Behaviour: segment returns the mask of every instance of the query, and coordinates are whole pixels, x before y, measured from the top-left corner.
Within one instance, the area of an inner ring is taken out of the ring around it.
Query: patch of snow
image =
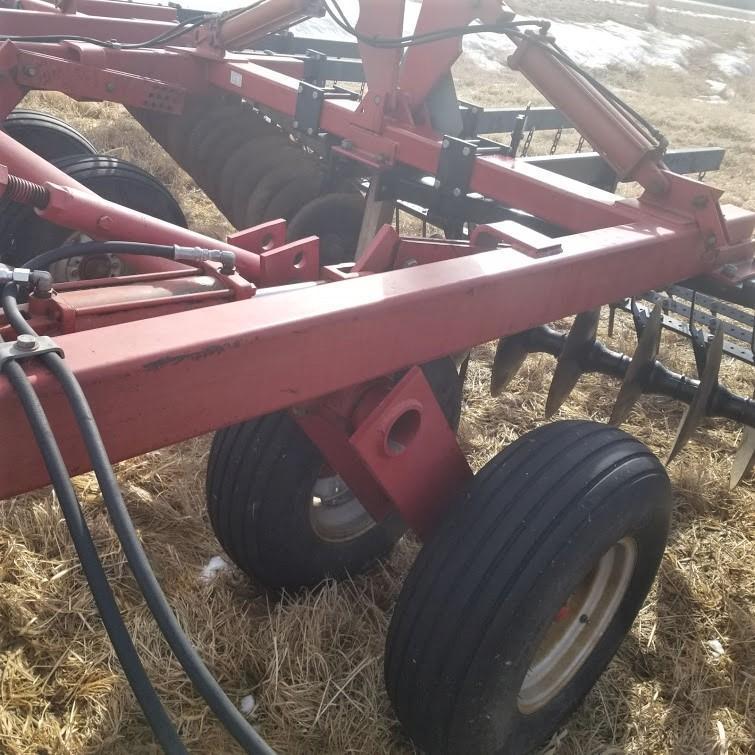
[[[725,655],[725,651],[720,641],[716,639],[705,642],[711,652],[715,657],[720,657]]]
[[[726,103],[726,92],[727,86],[726,82],[715,80],[706,80],[706,84],[709,86],[710,94],[704,95],[694,98],[695,101],[702,102],[709,104],[722,104]]]
[[[704,95],[699,97],[695,97],[694,101],[700,102],[708,104],[725,104],[727,101],[719,95]]]
[[[707,44],[703,38],[675,34],[649,24],[643,28],[637,28],[613,21],[591,23],[579,22],[553,21],[551,30],[560,46],[579,64],[594,69],[615,66],[628,70],[637,70],[647,66],[659,66],[681,71],[686,69],[688,53]],[[500,72],[506,65],[506,58],[514,49],[513,44],[500,34],[467,35],[463,42],[464,51],[473,62],[485,71]],[[308,20],[292,28],[295,35],[351,41],[353,37],[336,25],[329,16]],[[749,76],[752,71],[747,51],[741,48],[735,51],[720,52],[713,55],[712,62],[726,76]],[[421,6],[420,0],[410,0],[406,4],[403,33],[408,34],[414,30]],[[350,23],[355,25],[359,16],[359,0],[339,0],[339,4]],[[237,7],[241,0],[204,0],[206,7],[213,10],[224,10]],[[595,0],[595,2],[641,8],[648,7],[640,0]],[[660,11],[705,17],[716,17],[693,10],[685,10],[660,6]],[[730,20],[751,22],[746,19],[733,18]]]
[[[690,36],[667,33],[652,27],[639,29],[612,21],[597,23],[576,22],[572,23],[556,21],[551,24],[551,32],[562,49],[579,64],[591,68],[601,68],[615,66],[631,70],[644,66],[661,66],[683,71],[687,63],[687,53],[701,46],[703,42]],[[475,63],[488,70],[505,65],[505,56],[513,50],[513,44],[497,35],[486,34],[465,37],[464,50]]]
[[[200,574],[200,580],[206,583],[208,583],[215,579],[219,573],[226,571],[230,568],[229,564],[220,556],[213,556],[205,566]]]
[[[664,13],[688,16],[698,18],[731,21],[737,22],[742,21],[746,23],[755,23],[755,21],[745,17],[721,15],[720,13],[705,13],[698,10],[688,10],[676,7],[671,7],[659,4],[657,10]],[[742,9],[726,7],[707,3],[697,2],[692,2],[692,0],[677,0],[677,2],[686,2],[690,4],[719,11],[726,11],[753,15],[753,12]],[[648,9],[648,2],[638,2],[635,0],[594,0],[594,2],[643,9],[646,13]]]
[[[723,82],[716,80],[706,80],[706,83],[709,87],[712,93],[720,95],[726,90],[727,84]]]
[[[244,697],[240,702],[239,709],[241,713],[247,716],[251,715],[254,710],[256,703],[254,696],[250,694]]]
[[[750,76],[752,73],[752,66],[750,65],[748,52],[741,47],[734,51],[717,53],[713,55],[711,59],[714,65],[725,75],[730,77],[745,76]]]

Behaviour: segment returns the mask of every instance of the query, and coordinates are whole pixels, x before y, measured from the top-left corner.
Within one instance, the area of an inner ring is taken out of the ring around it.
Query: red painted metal
[[[69,36],[81,36],[124,43],[143,43],[175,28],[175,23],[146,19],[121,18],[92,16],[81,14],[70,14],[51,11],[45,12],[0,8],[0,25],[3,35],[33,37],[42,35]],[[188,33],[173,41],[175,43],[190,42],[193,37]]]
[[[18,53],[16,81],[23,88],[58,91],[64,91],[73,98],[79,100],[105,100],[117,93],[118,101],[127,106],[145,107],[173,113],[182,113],[186,91],[183,87],[167,84],[148,76],[122,72],[90,63],[86,64],[69,61],[62,64],[60,58],[36,52],[23,51]],[[107,54],[103,48],[90,45],[99,60],[106,61]]]
[[[228,18],[221,17],[209,26],[213,44],[224,49],[240,49],[267,34],[288,27],[311,16],[316,3],[311,0],[268,0],[240,12]],[[316,14],[324,16],[324,10]]]
[[[379,481],[405,522],[422,538],[428,536],[456,494],[472,476],[472,472],[421,369],[415,366],[360,425],[349,441],[375,479]]]
[[[176,9],[168,5],[154,5],[138,2],[120,2],[116,0],[59,0],[58,5],[63,12],[70,14],[74,13],[119,18],[137,18],[173,22],[177,21]],[[26,8],[27,0],[22,0],[22,7]]]
[[[134,321],[250,298],[256,291],[254,286],[237,274],[227,275],[220,272],[218,264],[205,262],[199,270],[190,269],[57,284],[51,297],[43,299],[31,298],[28,309],[31,326],[40,334],[54,336]],[[13,332],[0,313],[0,337],[7,340],[15,338]]]
[[[428,532],[448,498],[470,474],[421,371],[413,370],[390,392],[381,377],[481,343],[722,267],[726,262],[751,271],[755,215],[719,204],[720,191],[669,173],[651,141],[595,89],[532,41],[521,43],[511,62],[569,117],[619,172],[647,188],[640,200],[624,199],[504,156],[477,156],[468,188],[566,229],[564,237],[549,239],[511,222],[478,228],[469,243],[399,239],[391,229],[383,229],[356,265],[318,270],[316,238],[285,244],[285,225],[279,222],[241,232],[224,244],[104,202],[0,133],[0,162],[16,174],[49,187],[51,200],[41,216],[96,237],[232,249],[237,253],[240,273],[262,287],[215,283],[207,292],[194,271],[166,272],[118,283],[98,282],[96,291],[68,287],[46,304],[32,302],[32,318],[55,332],[70,331],[57,339],[89,397],[113,458],[122,459],[260,414],[296,406],[296,419],[378,519],[395,506],[420,533]],[[223,53],[222,44],[240,44],[309,10],[303,0],[271,0],[226,22],[212,21],[165,50],[107,49],[85,43],[40,44],[19,41],[0,44],[0,107],[6,114],[29,88],[53,88],[79,98],[93,97],[164,112],[181,112],[186,94],[231,93],[290,118],[296,111],[301,62],[284,56]],[[433,176],[441,159],[443,135],[431,131],[423,100],[459,52],[460,38],[401,53],[360,44],[368,81],[363,101],[325,100],[319,127],[346,142],[335,150],[377,170],[399,163]],[[81,0],[64,5],[66,13],[0,10],[0,29],[12,35],[47,33],[141,42],[173,27],[156,14],[138,18],[139,6],[104,15],[112,0]],[[0,377],[0,448],[14,447],[14,459],[0,455],[0,498],[47,482],[36,449],[8,384]],[[86,469],[87,460],[60,392],[47,373],[31,363],[27,366],[48,410],[73,473]],[[479,17],[488,22],[507,9],[492,0],[426,0],[417,31],[428,31]],[[401,35],[404,0],[363,4],[358,27],[364,34]],[[395,418],[406,415],[398,440],[417,434],[401,455],[385,439]],[[310,284],[270,289],[293,280]],[[191,411],[175,397],[191,397]]]
[[[43,160],[7,135],[0,132],[0,164],[8,167],[10,172],[37,183],[44,183],[49,193],[49,204],[37,212],[43,219],[85,233],[92,238],[102,240],[122,240],[227,250],[235,253],[238,270],[250,280],[273,285],[295,281],[315,280],[318,276],[318,244],[316,239],[309,239],[276,249],[258,251],[265,254],[264,264],[260,254],[168,223],[101,198]],[[156,260],[151,265],[152,271],[176,268],[176,264],[165,260]],[[40,181],[45,174],[51,175],[62,184]],[[261,243],[267,236],[263,234],[260,238]]]
[[[388,379],[380,379],[364,385],[338,392],[315,404],[297,407],[290,413],[319,449],[330,468],[336,470],[375,521],[380,522],[396,510],[390,497],[377,478],[372,474],[350,441],[355,430],[368,414],[389,394],[392,387]],[[361,407],[368,407],[366,414]]]
[[[645,224],[623,226],[560,238],[563,253],[538,260],[508,248],[261,297],[204,310],[177,314],[59,337],[58,341],[88,395],[113,458],[119,460],[245,419],[316,399],[330,393],[506,335],[708,271],[725,262],[753,257],[753,243],[731,248],[712,261],[693,223],[681,230]],[[5,456],[0,463],[0,498],[45,484],[46,477],[10,386],[0,379],[0,446],[17,449],[12,462]],[[58,389],[44,370],[32,369],[33,378],[53,419],[71,471],[78,474],[88,464]],[[175,397],[192,396],[192,412]]]
[[[407,50],[402,63],[399,84],[402,91],[408,95],[410,107],[415,108],[422,104],[438,81],[449,72],[462,51],[461,37],[452,37],[447,39],[429,44],[412,47]],[[426,0],[422,4],[415,31],[416,34],[424,34],[455,27],[466,27],[472,20],[479,19],[485,23],[491,24],[512,18],[514,14],[504,8],[500,0]]]
[[[540,91],[545,93],[553,104],[567,114],[578,130],[597,151],[601,153],[614,169],[620,179],[634,179],[655,195],[664,195],[669,189],[668,179],[662,172],[663,167],[657,147],[612,104],[604,95],[551,54],[546,47],[544,37],[530,37],[517,41],[517,50],[509,57],[509,64],[514,70],[518,70]]]

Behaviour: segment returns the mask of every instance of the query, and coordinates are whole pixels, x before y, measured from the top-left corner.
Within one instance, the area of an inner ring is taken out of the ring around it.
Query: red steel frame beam
[[[149,19],[175,23],[177,19],[176,9],[168,5],[157,5],[131,1],[125,2],[117,0],[60,0],[59,6],[64,13],[80,13],[89,15],[124,18]],[[22,8],[27,1],[27,0],[22,0]]]
[[[620,198],[511,158],[497,156],[477,158],[469,187],[506,205],[518,208],[573,231],[581,231],[641,220],[649,212],[663,213],[667,210],[692,216],[691,207],[681,208],[667,198],[653,197],[653,205]],[[377,166],[400,162],[431,174],[436,172],[440,153],[440,137],[425,126],[419,127],[396,120],[388,109],[377,113],[369,99],[370,81],[364,104],[370,106],[369,119],[354,103],[327,101],[322,104],[321,129],[350,142],[352,156]],[[295,113],[299,80],[257,64],[260,58],[206,59],[207,50],[203,48],[204,68],[195,71],[200,79],[192,82],[191,91],[204,91],[208,83],[291,116]],[[55,68],[54,56],[49,56],[47,77],[60,90],[78,92],[78,83],[88,61],[74,62],[59,59],[60,74],[56,77],[49,73],[49,67]],[[620,119],[606,110],[601,134],[607,143],[603,145],[606,152],[619,155],[626,151]],[[561,81],[561,89],[570,88],[572,99],[586,107],[592,107],[593,121],[601,114],[604,103],[595,104],[596,93],[570,75]],[[154,81],[142,83],[146,89],[156,86],[175,86],[170,71],[175,71],[176,59],[166,56],[164,65],[158,55],[150,61],[154,66]],[[303,5],[297,0],[271,0],[254,12],[264,14],[265,19],[290,12],[292,7]],[[378,62],[396,69],[401,63],[391,50],[376,50],[362,46]],[[652,163],[643,163],[642,171],[671,186],[677,179]],[[104,85],[103,59],[86,50],[95,81]],[[718,198],[716,191],[700,184],[696,192],[715,204]],[[534,55],[530,49],[530,55],[517,62],[527,76],[526,61],[533,57],[533,69],[541,63],[542,54]],[[365,5],[359,20],[378,18],[375,7]],[[121,74],[130,74],[128,50],[120,55]],[[114,91],[107,98],[133,105],[139,103]],[[60,18],[51,13],[49,33],[57,33]],[[13,91],[5,96],[4,111],[15,104]],[[443,10],[445,0],[425,0],[429,5]],[[28,77],[19,83],[30,88],[41,84]],[[447,55],[439,61],[428,61],[429,68],[447,64]],[[28,13],[35,29],[39,29],[39,14]],[[715,234],[720,242],[724,236],[719,219]],[[412,86],[411,78],[406,76],[400,80],[407,90]],[[101,33],[103,21],[110,24],[110,19],[94,18]],[[464,10],[463,14],[472,18],[482,11]],[[391,10],[397,14],[403,10],[401,3],[396,3]],[[422,92],[427,80],[424,76],[416,85]],[[197,52],[184,50],[188,62]],[[410,74],[416,55],[408,58]],[[400,99],[403,93],[397,89],[397,94],[389,99]],[[616,144],[611,141],[612,128],[616,133]],[[398,103],[393,102],[393,109],[400,114]],[[135,75],[144,77],[143,67]],[[430,16],[423,7],[423,19]],[[80,17],[68,17],[68,21],[77,21]],[[385,76],[376,63],[373,68]],[[139,85],[135,80],[132,87],[138,91]],[[539,82],[544,91],[548,82]],[[492,13],[490,3],[485,12]]]
[[[37,36],[44,35],[67,36],[84,36],[97,39],[115,40],[121,43],[141,43],[175,28],[175,22],[143,19],[91,16],[82,14],[71,14],[55,12],[32,11],[0,8],[0,28],[5,36]],[[189,40],[192,35],[186,34],[184,39]]]
[[[142,51],[101,51],[88,63],[70,60],[14,45],[15,58],[6,53],[12,62],[37,60],[60,70],[55,77],[47,72],[45,78],[55,83],[49,87],[69,93],[80,94],[82,71],[89,70],[98,88],[108,92],[108,99],[146,107],[149,92],[160,86],[202,93],[210,84],[293,117],[296,110],[298,79],[265,66],[265,56],[247,56],[242,63],[236,55],[222,61],[200,60],[187,53],[160,51],[147,55]],[[666,214],[662,205],[653,207],[594,188],[515,159],[497,156],[477,158],[469,187],[506,205],[516,207],[572,231],[582,231],[629,222],[637,222],[650,213]],[[351,142],[351,156],[368,162],[377,160],[385,164],[402,163],[431,174],[436,173],[440,151],[439,135],[421,133],[393,120],[387,120],[381,134],[365,130],[357,123],[356,104],[337,100],[323,102],[321,129]],[[21,85],[31,88],[42,86],[34,78],[42,78],[34,65],[22,66]],[[113,85],[119,74],[133,76],[128,96]],[[16,105],[21,93],[4,96],[0,110],[7,112]],[[699,192],[716,200],[715,190],[700,183]],[[143,78],[146,64],[154,71],[150,80]],[[290,72],[300,71],[301,62],[291,61]],[[179,84],[175,71],[186,65]],[[286,63],[275,59],[270,65],[281,67]],[[102,67],[103,60],[119,69]],[[23,74],[30,67],[35,75]]]
[[[752,260],[753,215],[719,207],[717,190],[665,173],[661,162],[656,164],[668,186],[667,196],[628,201],[507,158],[478,157],[469,188],[581,234],[553,240],[560,252],[545,258],[507,248],[390,272],[354,277],[328,285],[187,312],[60,337],[59,341],[91,401],[114,458],[123,459],[243,419],[312,400],[388,373],[599,305],[706,272],[724,264]],[[401,116],[401,91],[391,97],[393,110],[369,108],[363,113],[341,101],[323,103],[321,129],[352,142],[352,156],[376,167],[400,162],[434,174],[441,150],[440,135]],[[289,115],[295,114],[298,81],[239,55],[223,60],[205,51],[190,91],[205,91],[208,83]],[[9,385],[0,379],[0,447],[14,447],[13,470],[5,459],[0,467],[0,497],[30,489],[47,481]],[[87,463],[59,391],[44,371],[32,369],[33,378],[51,414],[73,472],[84,471]],[[94,223],[103,208],[75,188],[52,196],[70,200],[68,205],[52,202],[49,216],[76,220],[76,224]],[[79,48],[74,62],[69,44],[49,55],[64,81],[78,65],[102,69],[103,52]],[[130,238],[151,241],[175,240],[180,229],[158,228],[135,213],[124,212],[118,222],[143,224]],[[155,80],[171,87],[170,66],[176,66],[176,54],[196,60],[197,50],[176,50],[152,57]],[[130,51],[119,51],[119,74],[132,74]],[[35,164],[29,170],[43,176],[50,166]],[[176,396],[191,396],[190,413]],[[44,14],[52,26],[65,14]],[[0,58],[4,63],[13,55],[6,45]],[[34,32],[39,29],[40,14],[33,15]],[[334,360],[325,347],[330,344],[339,357]],[[117,30],[143,28],[143,21]],[[578,99],[584,94],[576,83],[573,95]],[[6,89],[4,104],[17,93]],[[288,8],[288,0],[271,4]]]
[[[537,260],[509,248],[224,305],[63,336],[57,339],[89,398],[113,459],[125,459],[235,422],[321,397],[343,388],[491,340],[710,270],[707,249],[692,223],[684,230],[641,224],[604,229],[559,239],[563,252]],[[0,448],[14,448],[13,458],[0,457],[0,499],[47,483],[36,448],[10,385],[0,378]],[[74,474],[87,469],[86,457],[59,389],[43,369],[30,367],[32,378],[50,415],[70,469]],[[752,255],[752,244],[746,244],[719,263]]]

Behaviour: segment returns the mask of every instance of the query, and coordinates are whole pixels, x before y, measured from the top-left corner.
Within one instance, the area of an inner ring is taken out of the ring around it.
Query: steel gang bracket
[[[461,492],[473,473],[423,372],[419,367],[413,367],[399,382],[388,395],[365,419],[350,438],[350,444],[385,491],[404,521],[424,540],[433,531],[456,496]]]
[[[338,473],[362,504],[378,522],[397,512],[403,521],[422,538],[427,537],[441,519],[443,514],[473,474],[421,368],[413,367],[395,384],[385,379],[334,394],[319,403],[290,410],[293,418],[317,446],[330,467]]]
[[[303,81],[299,83],[293,127],[297,130],[312,136],[319,132],[322,109],[324,98],[324,90],[320,87]]]
[[[472,174],[475,164],[477,148],[474,143],[446,135],[442,142],[442,146],[439,156],[435,187],[443,194],[457,198],[468,193]]]

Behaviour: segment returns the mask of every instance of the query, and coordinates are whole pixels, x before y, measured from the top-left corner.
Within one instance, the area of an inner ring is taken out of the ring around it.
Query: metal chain
[[[526,157],[528,153],[532,140],[534,133],[534,128],[529,130],[529,131],[523,145],[521,152],[521,157]]]
[[[562,129],[558,128],[554,136],[552,144],[550,150],[550,155],[555,154],[561,138],[562,133]]]

